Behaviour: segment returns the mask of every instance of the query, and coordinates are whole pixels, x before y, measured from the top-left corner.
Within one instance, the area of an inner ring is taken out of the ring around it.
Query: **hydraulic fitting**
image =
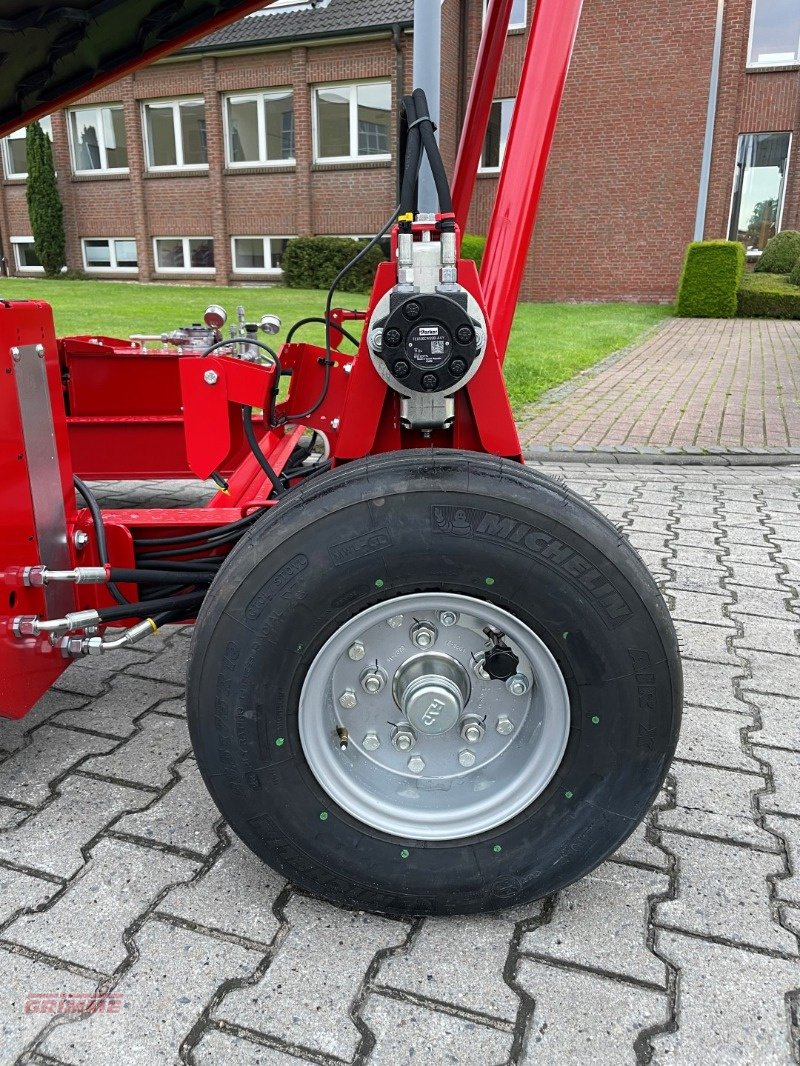
[[[101,620],[99,613],[95,610],[90,609],[70,613],[59,619],[44,620],[35,615],[25,615],[15,617],[12,622],[12,630],[17,638],[36,637],[45,634],[60,635],[100,624]]]
[[[52,582],[70,582],[76,584],[103,584],[109,581],[109,567],[105,566],[95,567],[79,567],[72,570],[52,570],[40,565],[31,567],[25,567],[22,572],[23,583],[27,587],[43,587]]]

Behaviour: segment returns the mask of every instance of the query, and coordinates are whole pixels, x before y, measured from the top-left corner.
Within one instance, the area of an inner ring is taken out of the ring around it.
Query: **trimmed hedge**
[[[800,286],[800,256],[789,276],[790,283],[797,286]]]
[[[769,240],[755,267],[755,272],[782,275],[789,274],[800,257],[800,232],[791,230],[784,230]]]
[[[328,289],[339,272],[369,241],[335,237],[304,237],[289,240],[282,261],[284,282],[288,287],[310,289]],[[371,289],[377,265],[386,259],[379,246],[375,246],[345,276],[338,285],[338,290],[353,292],[367,292]]]
[[[734,317],[737,312],[737,290],[744,274],[746,258],[744,246],[738,242],[716,240],[692,243],[688,247],[679,286],[677,301],[677,315],[685,317],[708,317],[727,318]]]
[[[800,288],[791,284],[785,275],[762,274],[746,274],[741,284],[738,295],[738,316],[743,317],[764,317],[786,319],[800,319]]]
[[[478,270],[480,270],[486,242],[486,236],[465,234],[462,236],[460,254],[462,259],[469,259],[474,261]]]

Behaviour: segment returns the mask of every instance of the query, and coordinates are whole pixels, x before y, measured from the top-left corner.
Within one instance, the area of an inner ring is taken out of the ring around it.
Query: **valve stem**
[[[349,733],[347,729],[339,726],[336,731],[339,742],[339,747],[342,752],[346,751],[349,743]]]

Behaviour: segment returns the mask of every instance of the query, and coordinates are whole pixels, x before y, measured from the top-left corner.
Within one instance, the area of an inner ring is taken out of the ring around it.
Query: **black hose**
[[[131,617],[151,617],[153,611],[182,611],[183,608],[197,605],[205,598],[206,592],[198,592],[185,595],[158,599],[147,602],[130,603],[123,606],[100,608],[98,614],[102,622],[109,622],[122,620]]]
[[[320,316],[310,316],[299,320],[292,325],[287,335],[285,343],[291,343],[295,333],[298,329],[305,325],[315,323],[326,325],[326,320]],[[330,324],[331,328],[335,329],[354,345],[358,348],[360,341],[338,323],[332,322]]]
[[[110,564],[105,531],[101,510],[95,496],[84,482],[75,474],[73,478],[74,486],[83,498],[92,517],[96,535],[98,559],[101,565],[106,566]],[[115,583],[109,582],[106,586],[114,599],[120,604],[126,604],[128,601],[118,588]]]
[[[275,379],[271,393],[270,405],[267,418],[268,425],[273,426],[277,424],[275,420],[275,407],[280,385],[280,379],[283,373],[282,367],[277,353],[266,343],[256,338],[238,337],[220,340],[201,353],[201,358],[205,358],[216,351],[223,348],[238,344],[253,345],[268,353],[276,368]]]
[[[146,574],[151,570],[158,570],[175,571],[179,573],[189,572],[201,575],[208,574],[212,576],[218,571],[221,558],[205,560],[188,560],[173,562],[166,560],[158,562],[150,562],[145,560],[137,561],[137,569]]]
[[[413,215],[416,209],[416,195],[419,169],[422,160],[420,127],[417,123],[417,113],[412,95],[403,98],[403,106],[408,126],[406,139],[403,172],[400,196],[400,204],[399,213],[401,217],[409,214]]]
[[[144,538],[133,541],[136,547],[148,548],[150,546],[163,546],[194,543],[212,538],[222,533],[232,532],[239,528],[243,530],[257,518],[263,509],[234,522],[208,529],[199,530],[195,533],[163,538]]]
[[[283,496],[286,490],[274,469],[266,458],[255,435],[252,419],[252,408],[243,404],[242,411],[244,433],[248,444],[252,453],[273,487],[276,496]]]
[[[447,214],[452,214],[452,202],[450,189],[439,147],[434,134],[434,127],[430,117],[425,92],[419,88],[413,91],[413,100],[417,115],[417,121],[421,120],[419,127],[423,145],[430,164],[437,191],[440,213]],[[442,220],[442,229],[454,229],[454,223],[453,219]]]
[[[178,585],[185,584],[199,584],[210,583],[214,575],[194,572],[177,572],[170,570],[148,570],[111,568],[110,575],[112,580],[129,583]]]

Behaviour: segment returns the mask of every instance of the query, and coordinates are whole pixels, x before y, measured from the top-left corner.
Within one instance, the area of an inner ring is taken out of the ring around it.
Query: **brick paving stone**
[[[129,666],[146,662],[153,654],[151,646],[146,649],[120,649],[106,659],[99,661],[94,657],[79,659],[72,663],[64,673],[60,675],[56,683],[56,688],[68,692],[90,696],[101,696],[107,684],[119,671]]]
[[[735,614],[751,614],[774,618],[792,622],[800,617],[796,609],[790,604],[790,594],[788,590],[758,588],[750,586],[740,586],[730,583],[727,587],[736,597]]]
[[[756,690],[791,697],[800,692],[800,654],[793,655],[775,654],[768,652],[751,650],[744,653],[749,665],[752,676],[747,679],[747,687]]]
[[[406,1003],[380,995],[374,994],[369,996],[361,1017],[377,1039],[369,1060],[371,1066],[410,1066],[416,1064],[478,1063],[482,1066],[499,1066],[507,1062],[512,1045],[512,1036],[505,1032],[446,1014],[415,1003]]]
[[[784,873],[783,856],[743,848],[738,846],[665,832],[664,843],[676,858],[678,873],[676,898],[655,905],[656,923],[705,936],[721,938],[734,944],[796,954],[796,939],[775,924],[771,910],[769,877]]]
[[[159,906],[159,912],[176,916],[186,921],[264,944],[270,944],[280,924],[271,909],[285,883],[284,879],[269,868],[235,837],[209,870],[196,879],[172,889]]]
[[[16,751],[27,743],[29,734],[45,722],[71,709],[86,705],[88,697],[64,692],[50,688],[23,718],[15,720],[0,718],[0,750],[10,753]]]
[[[681,529],[674,529],[675,550],[679,551],[684,547],[701,549],[706,552],[721,555],[727,559],[727,553],[723,553],[719,543],[721,535],[720,531],[704,531]]]
[[[767,793],[759,797],[759,804],[761,812],[771,812],[792,815],[800,818],[800,752],[773,748],[767,749],[753,744],[753,754],[769,763],[774,785],[774,792]]]
[[[21,871],[10,869],[0,866],[0,925],[7,923],[16,913],[26,908],[34,908],[40,906],[50,899],[59,889],[58,885]]]
[[[710,547],[697,547],[680,545],[674,546],[675,562],[679,565],[713,570],[721,575],[727,574],[729,567],[720,561],[721,551],[718,546]]]
[[[516,981],[534,1000],[535,1004],[520,1062],[523,1066],[537,1066],[542,1063],[565,1064],[572,1066],[594,1066],[598,1063],[611,1064],[636,1063],[634,1045],[642,1031],[668,1022],[669,1009],[666,995],[658,991],[574,969],[567,969],[526,958],[520,961]]]
[[[774,545],[767,539],[769,532],[761,527],[755,528],[747,526],[735,526],[726,522],[724,545],[729,550],[731,559],[737,558],[738,554],[734,546],[757,548],[762,548],[766,545],[774,551]]]
[[[193,1052],[192,1058],[195,1066],[296,1066],[308,1063],[308,1058],[299,1058],[276,1048],[261,1045],[223,1031],[208,1027]]]
[[[726,608],[731,605],[733,598],[729,595],[724,596],[676,590],[670,593],[673,603],[671,614],[676,621],[686,620],[691,622],[724,626],[735,629],[735,623],[726,616]]]
[[[134,720],[155,706],[172,711],[177,702],[174,698],[180,691],[174,686],[153,681],[144,682],[140,679],[120,674],[110,680],[108,690],[79,710],[63,711],[58,715],[58,724],[87,728],[122,738],[129,737],[135,730]]]
[[[677,781],[675,809],[657,811],[654,822],[659,828],[670,829],[752,845],[767,851],[775,851],[777,846],[773,838],[758,827],[753,819],[752,797],[755,792],[766,788],[766,779],[761,776],[676,761],[670,771]]]
[[[144,801],[152,803],[148,808],[124,817],[114,826],[117,831],[170,846],[187,849],[198,854],[207,855],[219,841],[213,826],[219,821],[220,816],[209,795],[194,761],[189,758],[178,769],[179,780],[154,804],[149,796]]]
[[[761,721],[761,729],[751,733],[750,740],[762,746],[782,748],[800,751],[800,699],[794,699],[742,689],[742,697],[756,707]],[[770,755],[765,752],[760,756],[769,761]]]
[[[685,705],[676,757],[684,761],[709,763],[731,769],[757,773],[760,765],[742,749],[742,730],[750,728],[754,724],[752,720],[726,711]]]
[[[294,896],[284,908],[290,929],[264,976],[255,985],[236,989],[226,994],[212,1013],[215,1020],[224,1019],[268,1035],[279,1036],[288,1044],[313,1048],[329,1055],[350,1059],[357,1049],[361,1034],[348,1013],[366,970],[378,950],[402,944],[409,930],[406,924],[366,914],[335,909],[317,900]]]
[[[728,647],[733,635],[731,628],[714,625],[679,620],[674,623],[684,653],[690,653],[695,660],[741,666],[742,660]]]
[[[652,822],[652,814],[651,812],[614,854],[614,860],[645,865],[659,869],[667,869],[669,865],[669,858],[663,849],[651,843],[647,838],[647,832]]]
[[[190,744],[186,722],[182,719],[151,712],[139,722],[139,731],[110,754],[86,760],[82,768],[93,773],[159,788],[167,784],[172,778],[171,768],[175,761],[189,752]]]
[[[729,565],[731,572],[729,580],[731,584],[739,586],[752,587],[760,589],[767,589],[781,588],[780,579],[780,574],[776,569],[774,563],[767,562],[763,565],[730,561]]]
[[[758,565],[770,565],[773,561],[773,557],[776,548],[765,540],[757,545],[730,543],[726,537],[724,560],[727,566],[732,566],[735,562],[752,563]]]
[[[786,995],[798,987],[798,963],[721,945],[673,932],[659,931],[656,935],[656,948],[679,968],[678,1023],[677,1032],[652,1036],[653,1062],[673,1066],[695,1066],[699,1063],[712,1063],[716,1066],[740,1066],[746,1062],[762,1066],[790,1066],[793,1060]]]
[[[743,634],[734,638],[734,647],[742,651],[752,664],[752,657],[747,653],[751,650],[770,652],[783,655],[800,655],[800,619],[795,622],[790,620],[782,621],[751,615],[742,615],[738,618],[734,607],[729,613],[742,624]]]
[[[611,862],[604,865],[558,894],[555,909],[549,922],[524,934],[520,942],[520,952],[565,962],[658,985],[666,985],[665,965],[649,949],[647,943],[647,924],[649,912],[649,898],[667,892],[670,879],[665,875]]]
[[[144,662],[135,664],[128,671],[128,675],[170,682],[174,684],[185,685],[190,637],[181,630],[169,630],[166,626],[167,632],[167,641],[156,655]]]
[[[673,560],[667,560],[667,567],[671,575],[671,589],[693,592],[698,592],[726,596],[727,592],[723,586],[724,572],[706,568],[684,565]]]
[[[746,676],[747,672],[745,665],[728,666],[723,664],[703,662],[684,657],[683,662],[684,690],[685,701],[689,704],[711,707],[731,712],[750,714],[749,709],[737,696],[734,689],[734,680]]]
[[[83,763],[88,754],[107,751],[115,745],[116,741],[71,730],[62,730],[45,723],[30,736],[30,743],[15,753],[3,763],[0,775],[0,798],[37,805],[45,801],[51,793],[50,782],[78,763]]]
[[[145,910],[168,885],[189,878],[197,869],[197,864],[176,855],[142,848],[126,842],[106,839],[97,842],[89,860],[61,897],[50,907],[41,913],[21,916],[4,931],[4,939],[102,973],[110,973],[129,956],[123,941],[123,932],[133,920]],[[90,912],[93,918],[90,924],[85,919]]]
[[[520,1005],[519,999],[502,978],[516,922],[538,917],[541,911],[539,903],[526,908],[474,917],[467,923],[462,918],[426,920],[405,952],[392,955],[383,961],[375,977],[375,983],[451,1004],[455,1007],[514,1021]]]
[[[63,995],[84,996],[91,994],[95,988],[95,981],[54,967],[0,947],[0,1053],[4,1064],[16,1063],[18,1058],[35,1039],[37,1035],[52,1018],[52,1014],[44,1014],[25,1010],[30,993],[59,997]]]
[[[118,785],[72,775],[60,784],[55,799],[14,827],[0,834],[0,859],[65,878],[71,876],[85,864],[81,848],[97,833],[125,811],[138,809],[152,798],[140,791]]]
[[[260,962],[261,953],[157,921],[147,921],[134,938],[138,955],[134,965],[113,988],[123,999],[122,1009],[116,1013],[94,1013],[78,1021],[57,1026],[41,1043],[43,1053],[71,1066],[118,1066],[122,1060],[128,1066],[173,1066],[179,1061],[178,1049],[217,990],[225,981],[248,978]]]

